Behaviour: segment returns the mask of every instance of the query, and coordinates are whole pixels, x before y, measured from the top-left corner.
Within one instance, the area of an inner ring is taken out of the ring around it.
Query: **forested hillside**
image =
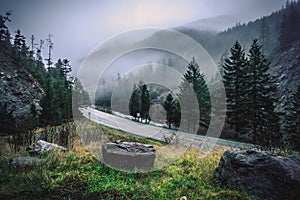
[[[69,122],[72,118],[72,90],[76,91],[80,90],[84,96],[85,104],[89,102],[87,93],[83,91],[83,89],[79,81],[70,76],[71,68],[70,63],[68,59],[59,59],[54,64],[51,56],[53,45],[50,34],[46,41],[41,39],[38,45],[34,45],[36,40],[34,35],[31,36],[32,46],[26,44],[26,39],[20,30],[16,30],[15,35],[11,36],[6,24],[10,22],[12,17],[10,11],[4,16],[0,16],[0,77],[1,75],[0,84],[0,104],[1,108],[0,113],[0,127],[1,134],[6,134],[20,132],[25,132],[29,129],[33,129],[39,126],[58,125],[64,122]],[[47,49],[48,55],[47,59],[42,58],[42,54],[43,44]]]
[[[263,51],[268,55],[272,53],[275,48],[279,45],[278,41],[282,19],[286,11],[284,7],[283,9],[275,12],[268,16],[266,16],[251,22],[240,24],[242,23],[237,22],[235,26],[223,31],[219,33],[209,32],[211,31],[200,30],[196,28],[191,29],[187,27],[182,26],[175,29],[191,37],[200,43],[208,52],[216,62],[219,62],[221,57],[229,53],[229,48],[234,42],[238,40],[247,51],[250,47],[253,39],[259,39],[260,43],[263,44]]]

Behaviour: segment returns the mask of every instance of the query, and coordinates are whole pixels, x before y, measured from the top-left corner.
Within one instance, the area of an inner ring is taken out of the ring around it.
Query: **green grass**
[[[134,141],[142,143],[155,145],[160,146],[166,145],[165,144],[165,143],[148,138],[145,138],[141,137],[126,133],[126,132],[120,130],[116,130],[105,126],[101,126],[101,128],[106,136],[112,141],[119,140],[126,141],[131,142],[129,141]]]
[[[41,164],[31,167],[14,168],[10,166],[8,158],[0,157],[0,199],[103,199],[178,199],[183,196],[187,196],[187,200],[194,199],[251,199],[248,195],[238,189],[222,186],[213,177],[213,173],[223,152],[219,151],[210,152],[206,157],[200,157],[201,151],[194,149],[189,149],[181,158],[176,160],[173,164],[163,169],[151,172],[143,173],[131,173],[115,170],[106,166],[98,161],[88,152],[82,146],[78,144],[76,149],[65,153],[59,152],[52,152],[39,156],[46,160]],[[164,144],[151,140],[129,135],[121,131],[117,131],[106,127],[102,127],[104,132],[114,139],[134,140],[140,142],[151,143],[158,147]]]

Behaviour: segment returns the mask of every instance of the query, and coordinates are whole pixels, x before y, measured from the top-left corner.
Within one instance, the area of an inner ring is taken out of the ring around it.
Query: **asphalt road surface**
[[[249,149],[254,147],[253,145],[239,142],[221,139],[210,137],[197,135],[184,132],[171,130],[156,126],[152,125],[144,124],[133,121],[129,119],[124,118],[114,115],[110,114],[88,107],[86,108],[82,108],[80,109],[84,116],[92,121],[103,125],[109,127],[123,131],[131,134],[156,140],[165,142],[167,138],[171,138],[173,134],[173,142],[181,143],[186,146],[191,146],[204,149],[222,149],[222,147],[238,148],[243,149]],[[177,134],[174,137],[174,131]]]

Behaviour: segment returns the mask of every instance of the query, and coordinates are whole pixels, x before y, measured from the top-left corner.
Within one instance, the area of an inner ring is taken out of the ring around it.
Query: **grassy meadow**
[[[17,156],[28,156],[28,153],[24,151],[10,154],[5,156],[1,154],[0,163],[0,199],[175,199],[185,196],[189,199],[252,199],[245,193],[236,188],[232,188],[227,186],[222,186],[213,177],[214,170],[217,166],[223,151],[213,151],[209,153],[204,157],[198,156],[203,153],[201,150],[190,148],[178,159],[172,164],[162,169],[145,173],[132,173],[116,170],[106,166],[89,153],[82,144],[79,139],[75,139],[67,152],[62,152],[54,151],[42,154],[37,157],[44,159],[43,161],[33,166],[16,167],[16,169],[10,165],[9,159]],[[123,132],[102,126],[101,129],[109,140],[121,139],[125,141],[134,141],[153,144],[156,149],[162,148],[165,144],[155,141],[130,135]]]

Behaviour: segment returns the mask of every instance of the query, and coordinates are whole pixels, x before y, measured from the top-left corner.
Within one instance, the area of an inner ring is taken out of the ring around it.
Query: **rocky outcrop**
[[[150,170],[153,168],[155,156],[155,150],[152,145],[145,144],[134,142],[129,142],[117,141],[113,143],[107,143],[102,145],[102,151],[103,159],[104,163],[117,169],[128,171],[138,170],[139,171],[145,171]]]
[[[263,199],[277,200],[288,199],[298,199],[300,196],[300,157],[285,157],[277,156],[264,152],[259,152],[250,150],[246,151],[235,151],[229,150],[224,153],[217,168],[216,169],[214,175],[223,184],[232,185],[237,186],[245,190],[248,194],[256,196]]]
[[[22,66],[12,58],[8,55],[1,51],[0,52],[0,101],[1,105],[6,104],[8,111],[11,111],[15,118],[20,119],[30,112],[30,108],[32,104],[35,104],[36,108],[40,110],[39,102],[43,95],[43,89],[33,76]]]
[[[288,47],[285,51],[281,52],[274,56],[271,63],[270,72],[273,77],[277,83],[277,88],[278,90],[276,94],[280,102],[280,108],[284,108],[290,101],[292,94],[296,92],[297,88],[300,84],[299,80],[300,78],[300,41],[296,41]]]

